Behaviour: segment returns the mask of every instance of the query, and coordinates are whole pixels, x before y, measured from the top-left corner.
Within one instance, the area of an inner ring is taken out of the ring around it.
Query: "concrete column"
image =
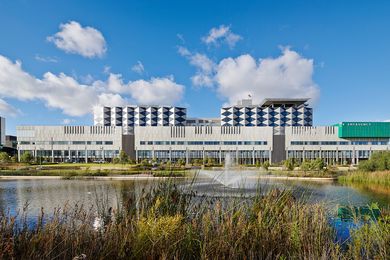
[[[85,149],[85,163],[88,163],[88,151],[86,146]]]
[[[171,155],[172,151],[171,146],[169,149],[169,161],[173,162],[172,161],[172,153]]]
[[[255,165],[255,151],[253,146],[252,153],[252,164]]]
[[[239,162],[239,158],[238,147],[236,147],[236,163],[238,166]]]
[[[269,159],[268,157],[269,160],[270,165],[272,161],[272,150],[270,147],[269,152]]]
[[[21,153],[20,148],[20,147],[17,148],[18,154],[18,162],[20,162]]]
[[[138,151],[139,150],[135,149],[135,160],[137,164],[138,162]]]
[[[305,147],[303,147],[302,154],[302,159],[304,162],[306,158],[305,157]]]
[[[186,165],[189,164],[189,159],[188,148],[186,148]]]
[[[222,164],[222,154],[221,147],[219,147],[219,164]]]

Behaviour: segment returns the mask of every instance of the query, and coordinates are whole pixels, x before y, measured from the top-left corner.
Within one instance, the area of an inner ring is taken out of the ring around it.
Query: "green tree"
[[[268,170],[270,166],[270,165],[269,161],[265,161],[262,165],[262,167],[266,170]]]
[[[312,166],[313,170],[315,170],[319,171],[323,170],[326,165],[323,159],[319,158],[318,158],[312,162]]]
[[[295,166],[295,162],[293,158],[290,158],[286,160],[285,159],[284,164],[285,168],[290,171],[294,170]]]
[[[124,164],[128,162],[128,156],[125,151],[121,150],[119,156],[120,161],[123,165]]]
[[[113,158],[113,159],[112,163],[115,164],[121,163],[120,162],[120,158]]]
[[[384,151],[380,152],[374,152],[369,160],[359,162],[358,168],[361,170],[366,171],[381,171],[390,170],[390,151]]]
[[[11,159],[9,155],[7,154],[9,153],[4,152],[0,152],[0,163],[7,163],[11,161]]]
[[[256,160],[256,167],[259,168],[261,167],[261,164],[259,160]]]
[[[20,161],[24,163],[30,163],[33,159],[33,157],[29,151],[24,152],[21,156]]]
[[[177,161],[177,165],[180,166],[185,166],[185,160],[184,159],[180,159]]]
[[[146,167],[150,164],[149,163],[147,159],[144,159],[140,162],[141,166]]]
[[[18,162],[18,158],[17,154],[13,155],[11,158],[11,162],[14,163]]]
[[[216,163],[215,162],[213,158],[208,158],[207,161],[207,166],[211,167],[212,166]]]
[[[305,172],[311,170],[312,166],[311,161],[306,160],[304,161],[303,161],[300,167],[300,169],[304,171]]]
[[[167,161],[165,164],[165,168],[167,169],[171,169],[172,164],[171,161]]]

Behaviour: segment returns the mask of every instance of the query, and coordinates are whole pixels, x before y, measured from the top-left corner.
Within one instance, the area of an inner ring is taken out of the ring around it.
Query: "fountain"
[[[226,187],[233,188],[248,188],[248,183],[254,183],[245,181],[249,178],[257,178],[258,176],[257,171],[249,170],[241,170],[235,163],[230,153],[225,153],[225,159],[224,166],[223,170],[201,170],[199,174],[205,176],[212,178],[216,182]]]

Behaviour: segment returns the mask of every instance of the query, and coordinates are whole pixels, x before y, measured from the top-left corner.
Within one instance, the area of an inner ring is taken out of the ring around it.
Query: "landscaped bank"
[[[250,199],[239,198],[235,199],[194,197],[192,190],[180,190],[170,182],[163,182],[150,191],[146,191],[138,197],[129,197],[117,209],[112,210],[110,205],[102,203],[97,209],[100,218],[96,218],[95,209],[65,206],[47,214],[54,215],[48,219],[44,213],[34,225],[25,222],[26,218],[22,214],[18,218],[10,217],[5,211],[0,216],[0,258],[33,259],[68,259],[85,254],[88,259],[127,259],[131,258],[142,259],[148,258],[181,259],[228,259],[246,258],[271,259],[388,259],[390,238],[390,213],[383,211],[378,221],[366,218],[361,227],[352,233],[350,241],[342,245],[337,243],[336,235],[330,221],[330,217],[321,204],[306,204],[294,198],[290,192],[272,191],[265,196],[258,195]]]
[[[379,171],[373,172],[359,171],[355,171],[338,177],[339,182],[344,183],[351,183],[370,184],[379,185],[385,187],[389,187],[390,189],[390,171]]]

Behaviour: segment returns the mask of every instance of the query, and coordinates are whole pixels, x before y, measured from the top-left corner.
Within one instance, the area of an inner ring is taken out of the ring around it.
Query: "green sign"
[[[341,138],[390,138],[390,122],[343,122],[338,125],[338,136]]]

